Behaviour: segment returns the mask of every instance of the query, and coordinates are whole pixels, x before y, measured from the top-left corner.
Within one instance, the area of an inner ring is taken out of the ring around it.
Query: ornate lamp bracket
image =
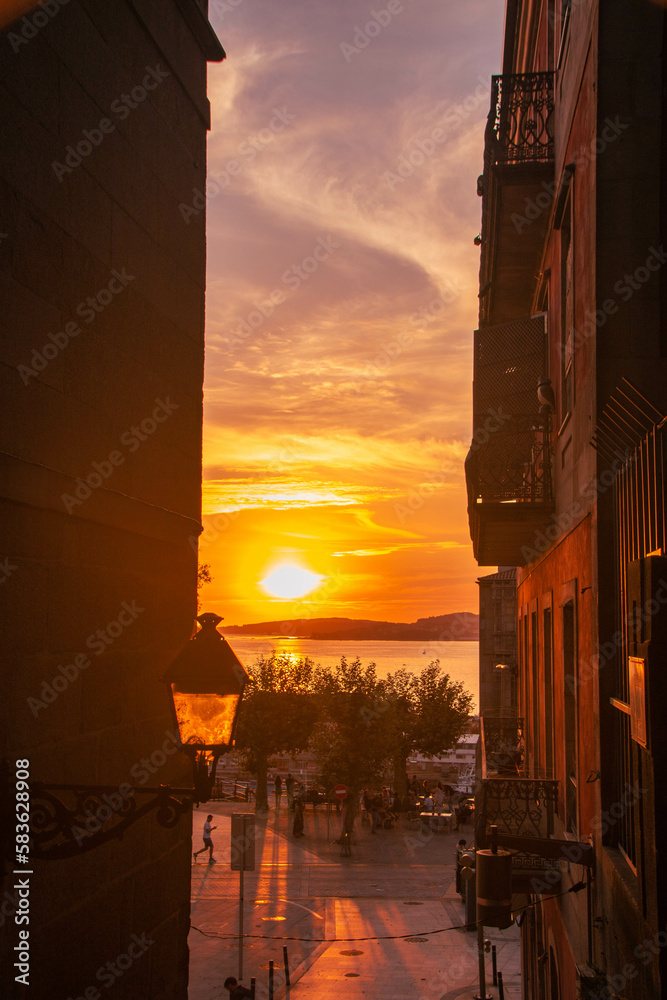
[[[181,749],[192,759],[194,775],[193,787],[182,788],[164,784],[157,786],[58,784],[30,780],[30,802],[25,804],[29,813],[30,861],[57,860],[79,856],[113,840],[121,840],[128,829],[144,816],[155,811],[157,822],[165,828],[173,828],[193,807],[210,799],[219,757],[229,748],[219,746],[213,751],[210,769],[206,753],[201,753],[196,746],[186,746]],[[14,858],[9,827],[13,825],[7,820],[7,835],[3,837],[5,860],[12,866],[23,863],[24,856]],[[6,811],[11,798],[8,769],[3,766],[2,783],[2,797]]]

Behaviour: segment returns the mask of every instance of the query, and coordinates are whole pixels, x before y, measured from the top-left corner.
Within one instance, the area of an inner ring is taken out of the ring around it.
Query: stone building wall
[[[0,735],[3,758],[29,760],[32,780],[144,786],[191,784],[192,774],[174,746],[166,690],[158,680],[190,634],[196,606],[196,551],[200,514],[205,258],[205,211],[184,221],[178,207],[206,184],[206,61],[224,56],[198,2],[70,0],[44,21],[34,9],[0,33],[0,272],[3,417],[0,436],[4,633],[0,699],[6,714]],[[130,828],[124,838],[67,859],[37,862],[30,877],[30,991],[15,981],[9,958],[18,936],[12,876],[4,880],[2,947],[4,996],[77,997],[184,998],[187,994],[191,817],[187,813],[172,830],[159,826],[153,811]],[[132,963],[121,972],[115,958],[130,953]],[[135,792],[138,807],[148,797]]]

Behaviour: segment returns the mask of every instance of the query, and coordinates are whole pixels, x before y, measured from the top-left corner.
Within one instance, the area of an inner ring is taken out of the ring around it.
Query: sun
[[[300,598],[316,589],[322,581],[323,577],[295,564],[285,563],[277,567],[260,582],[265,591],[272,596],[285,599]]]

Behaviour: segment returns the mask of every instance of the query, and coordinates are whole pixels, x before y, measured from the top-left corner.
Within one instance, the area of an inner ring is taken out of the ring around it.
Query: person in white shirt
[[[441,813],[445,799],[445,794],[441,782],[438,782],[433,798],[434,800],[435,811],[438,815]]]
[[[193,854],[195,864],[199,854],[209,850],[209,864],[216,863],[216,859],[213,858],[213,843],[211,837],[211,831],[218,827],[210,825],[213,818],[213,814],[208,815],[204,824],[203,833],[203,837],[204,847]]]

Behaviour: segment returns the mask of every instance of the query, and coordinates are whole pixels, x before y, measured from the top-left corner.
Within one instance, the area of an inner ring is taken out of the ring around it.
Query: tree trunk
[[[348,796],[345,802],[345,817],[344,832],[350,834],[353,832],[354,822],[358,812],[359,794],[359,789],[348,789]]]
[[[268,811],[268,759],[266,755],[257,755],[256,761],[257,767],[256,780],[257,778],[256,799],[256,808],[260,811]]]
[[[394,789],[399,801],[407,794],[407,778],[406,774],[407,758],[407,754],[400,752],[394,754],[393,762],[394,782]]]

